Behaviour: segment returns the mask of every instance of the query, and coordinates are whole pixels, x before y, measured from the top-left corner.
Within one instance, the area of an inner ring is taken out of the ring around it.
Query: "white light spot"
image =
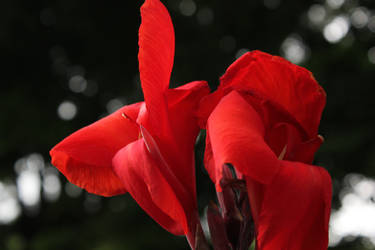
[[[375,241],[375,205],[374,201],[375,195],[375,180],[361,176],[360,182],[350,181],[347,183],[346,192],[348,192],[341,196],[341,202],[342,206],[339,210],[332,213],[330,224],[330,246],[335,246],[345,237],[351,236],[352,237],[367,237],[374,245]],[[358,178],[357,174],[354,178]]]
[[[85,90],[87,86],[87,82],[85,78],[80,75],[75,75],[71,77],[69,81],[69,87],[71,90],[72,91],[76,93],[80,93],[84,91],[86,91]]]
[[[40,201],[40,195],[41,183],[39,171],[37,171],[30,169],[28,169],[24,171],[17,177],[17,182],[18,196],[20,200],[24,205],[29,207],[33,207],[38,205]]]
[[[27,167],[28,169],[36,171],[40,171],[44,169],[45,165],[43,156],[37,153],[33,153],[28,156],[26,161]]]
[[[292,62],[292,63],[299,64],[306,60],[306,59],[308,55],[308,49],[307,47],[303,42],[302,40],[298,35],[294,34],[287,37],[282,44],[281,47],[283,57]]]
[[[214,19],[214,13],[212,9],[210,8],[203,8],[199,10],[197,14],[197,19],[200,25],[208,25],[212,24],[212,23]]]
[[[309,9],[307,14],[310,21],[312,23],[316,25],[322,24],[326,17],[326,10],[324,7],[324,6],[317,4],[313,4]]]
[[[73,102],[69,101],[63,101],[58,107],[58,108],[57,112],[59,117],[64,120],[70,120],[74,118],[76,116],[77,112],[77,108],[75,104]]]
[[[368,52],[368,58],[371,63],[375,64],[375,47],[373,47],[369,49]]]
[[[375,199],[375,181],[367,179],[365,179],[361,181],[353,187],[354,192],[362,199],[364,200],[368,200],[372,198],[374,196]]]
[[[194,1],[192,0],[182,0],[180,3],[179,7],[181,14],[182,14],[186,16],[192,16],[196,11],[196,5]]]
[[[125,105],[126,101],[122,100],[124,99],[114,98],[116,99],[111,99],[107,104],[106,106],[108,113],[112,113],[119,109]]]
[[[224,36],[224,37],[220,39],[219,44],[220,49],[224,50],[223,51],[228,53],[233,51],[236,47],[236,41],[234,37],[230,36]]]
[[[55,168],[49,167],[47,168],[46,168],[43,174],[43,194],[45,199],[50,202],[55,201],[59,198],[61,191],[61,184],[59,179],[57,175],[58,174]]]
[[[350,17],[352,25],[357,28],[362,28],[366,26],[368,24],[369,20],[369,12],[366,8],[362,7],[357,7],[352,13]]]
[[[16,219],[17,219],[21,212],[21,208],[18,202],[17,197],[17,193],[16,186],[13,184],[7,184],[0,182],[0,224],[8,224],[12,222]]]
[[[15,172],[19,175],[20,174],[24,171],[29,170],[35,171],[39,171],[43,170],[45,165],[44,161],[43,156],[37,153],[34,153],[19,159],[15,162],[14,167]]]
[[[65,186],[65,191],[69,197],[76,198],[80,196],[82,192],[82,189],[79,187],[69,182],[67,182]]]
[[[345,37],[349,30],[349,25],[350,25],[348,20],[349,19],[344,16],[337,16],[330,22],[324,27],[323,34],[326,40],[331,43],[336,43],[340,41]]]
[[[237,51],[235,56],[237,60],[239,58],[246,53],[250,51],[249,50],[245,48],[243,48]]]
[[[17,160],[14,165],[14,169],[17,174],[19,174],[26,169],[27,163],[26,165],[26,160],[25,158],[21,158]]]
[[[326,0],[327,5],[331,8],[333,9],[337,9],[341,7],[344,4],[345,0]]]
[[[40,201],[40,195],[41,183],[40,172],[44,169],[45,165],[43,157],[39,153],[34,153],[27,156],[16,161],[14,168],[18,175],[17,180],[17,184],[18,196],[20,200],[25,206],[30,207],[34,207],[38,205]]]

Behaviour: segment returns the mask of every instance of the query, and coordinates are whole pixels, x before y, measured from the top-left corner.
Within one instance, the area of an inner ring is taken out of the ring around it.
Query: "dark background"
[[[0,203],[6,198],[5,186],[13,188],[11,194],[16,197],[15,185],[20,183],[21,169],[28,169],[28,163],[37,162],[38,168],[33,170],[44,185],[48,174],[59,177],[61,188],[59,197],[49,198],[43,193],[48,192],[47,187],[40,189],[41,196],[33,206],[17,201],[21,213],[14,220],[0,224],[0,249],[18,250],[85,249],[106,250],[129,249],[189,249],[186,240],[169,234],[149,218],[128,195],[110,198],[100,198],[83,192],[74,197],[65,191],[69,187],[64,177],[55,173],[49,165],[49,149],[69,134],[107,114],[122,105],[142,100],[137,60],[137,34],[140,21],[139,8],[144,1],[132,0],[120,1],[72,0],[37,1],[17,0],[1,0],[0,6]],[[375,62],[375,24],[375,0],[336,0],[318,1],[267,0],[260,1],[165,0],[165,4],[171,14],[176,34],[176,53],[171,86],[176,86],[195,80],[207,80],[213,89],[218,86],[218,79],[242,51],[257,49],[289,58],[309,69],[327,92],[327,106],[323,115],[320,131],[326,141],[316,156],[316,163],[328,169],[332,176],[334,185],[333,209],[337,210],[341,207],[342,189],[350,193],[351,178],[375,177],[375,100],[374,96]],[[205,206],[214,189],[202,167],[202,139],[197,148],[198,197],[201,209]],[[324,35],[324,29],[337,15],[347,21],[349,30],[335,23],[343,39],[330,43]],[[375,249],[368,239],[348,235],[334,249]],[[78,111],[71,120],[63,120],[58,114],[58,106],[65,101],[74,104]],[[0,222],[6,212],[0,209]],[[374,192],[368,202],[374,203]],[[318,18],[323,9],[325,16]]]

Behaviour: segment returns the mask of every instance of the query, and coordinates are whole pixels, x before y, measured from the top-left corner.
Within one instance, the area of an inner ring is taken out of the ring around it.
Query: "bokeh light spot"
[[[326,0],[327,5],[331,8],[333,9],[337,9],[341,7],[345,2],[345,0]]]
[[[112,113],[124,106],[126,103],[126,101],[122,98],[116,98],[112,99],[108,102],[106,106],[108,113]]]
[[[323,34],[326,40],[331,43],[336,43],[342,40],[347,34],[349,30],[349,22],[347,17],[343,16],[338,16],[333,19],[324,27]]]
[[[87,82],[85,78],[83,76],[79,75],[75,75],[71,77],[69,81],[69,87],[71,90],[72,91],[76,93],[80,93],[84,91],[86,91],[85,90],[87,86]]]
[[[39,172],[32,169],[28,169],[24,171],[17,177],[17,185],[18,195],[20,200],[24,205],[29,207],[33,207],[38,205],[40,201],[40,197],[41,181]]]
[[[34,213],[38,211],[39,204],[41,199],[41,180],[40,171],[43,171],[45,165],[43,157],[40,154],[34,153],[27,156],[16,161],[14,168],[18,175],[16,180],[17,186],[18,198],[30,212]]]
[[[350,18],[352,25],[357,28],[362,28],[366,26],[368,24],[369,20],[369,12],[366,8],[362,7],[355,8],[351,15]]]
[[[281,50],[283,57],[295,64],[299,64],[306,60],[308,56],[309,52],[307,47],[302,40],[301,37],[295,34],[292,34],[285,39],[281,46]]]
[[[308,18],[310,22],[316,25],[322,24],[326,17],[326,10],[324,7],[324,6],[317,4],[313,4],[309,9],[307,13]]]
[[[347,179],[343,193],[340,196],[341,203],[342,205],[338,211],[333,211],[330,222],[330,246],[334,246],[340,243],[341,240],[346,237],[367,237],[374,245],[375,243],[375,219],[375,205],[374,201],[375,197],[375,180],[359,175],[350,174],[345,178]]]
[[[59,117],[63,120],[70,120],[74,118],[76,116],[77,112],[77,108],[75,104],[73,102],[69,101],[63,101],[58,107],[57,112]]]
[[[58,173],[56,169],[52,167],[49,167],[44,170],[43,175],[43,195],[44,199],[51,202],[55,201],[59,198],[61,191],[61,185],[60,181],[58,177]]]
[[[197,8],[195,2],[192,0],[182,0],[180,3],[179,7],[181,14],[182,14],[186,16],[191,16],[195,13]]]
[[[12,222],[17,219],[21,212],[21,208],[18,202],[17,197],[17,190],[15,185],[13,184],[8,184],[0,182],[0,224],[8,224]]]

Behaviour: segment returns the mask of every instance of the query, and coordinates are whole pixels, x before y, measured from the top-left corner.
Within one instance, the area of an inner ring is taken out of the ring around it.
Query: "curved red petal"
[[[155,133],[165,134],[169,132],[165,122],[167,119],[166,102],[164,92],[168,89],[170,77],[173,65],[174,55],[174,31],[171,19],[167,10],[159,0],[146,0],[141,9],[142,22],[139,31],[139,52],[138,56],[139,62],[140,79],[149,116],[148,118],[153,125],[153,128],[147,127]]]
[[[289,159],[292,160],[299,161],[305,163],[310,164],[313,162],[315,153],[319,148],[323,142],[325,140],[319,135],[307,141],[301,142],[294,147],[293,150],[293,156]]]
[[[197,136],[200,130],[197,119],[196,114],[200,100],[209,93],[209,88],[206,82],[202,81],[196,81],[184,85],[178,88],[168,90],[167,94],[168,106],[168,115],[173,137],[176,147],[172,147],[169,145],[164,146],[160,145],[161,149],[166,152],[165,157],[169,163],[173,171],[179,180],[191,193],[195,195],[195,169],[194,148]]]
[[[164,163],[151,155],[143,139],[141,139],[126,146],[117,153],[113,160],[114,170],[121,180],[128,191],[137,202],[154,220],[171,233],[179,235],[185,234],[187,230],[187,218],[183,207],[175,194],[174,187],[169,184],[160,171],[160,166]]]
[[[210,173],[210,176],[215,176],[217,187],[222,175],[222,168],[223,164],[228,163],[232,164],[240,172],[245,175],[249,176],[262,183],[269,183],[277,172],[279,168],[279,162],[276,156],[264,141],[264,126],[261,119],[257,113],[236,91],[233,91],[221,100],[209,117],[207,124],[207,128],[215,162],[215,173]],[[207,169],[209,172],[213,169]]]
[[[282,165],[278,174],[269,185],[265,185],[259,184],[250,177],[246,177],[250,201],[254,200],[251,194],[258,193],[263,197],[257,197],[258,204],[250,202],[255,219],[257,235],[257,249],[262,250],[269,250],[280,249],[297,250],[304,249],[308,250],[327,249],[328,243],[328,227],[330,212],[332,190],[331,189],[331,179],[327,171],[322,168],[297,162],[281,161]]]
[[[223,96],[228,93],[224,92],[222,88],[218,89],[212,93],[202,98],[201,102],[200,103],[197,113],[199,127],[206,130],[206,126],[207,120],[210,115]]]
[[[311,72],[303,68],[293,64],[282,58],[258,51],[254,51],[245,54],[231,65],[221,79],[221,88],[229,88],[239,90],[251,91],[262,96],[266,99],[278,104],[290,113],[302,126],[310,137],[316,136],[322,111],[325,105],[326,99],[326,95],[324,91],[314,78]]]
[[[104,196],[111,196],[127,192],[122,183],[114,173],[112,169],[112,159],[118,150],[138,138],[139,130],[136,124],[122,115],[123,113],[135,120],[142,103],[138,103],[124,107],[112,114],[90,125],[79,130],[66,138],[54,147],[50,152],[52,159],[52,163],[69,181],[78,186],[87,190],[88,192]]]
[[[285,150],[281,159],[292,161],[296,161],[311,164],[314,158],[315,153],[323,142],[323,138],[320,136],[316,136],[310,139],[306,140],[302,137],[300,132],[292,124],[288,123],[278,123],[267,131],[266,139],[267,143],[276,155],[281,155],[282,151]]]

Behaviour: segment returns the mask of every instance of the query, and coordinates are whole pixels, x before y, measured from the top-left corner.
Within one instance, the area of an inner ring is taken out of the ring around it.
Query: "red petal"
[[[249,176],[262,183],[267,183],[272,180],[279,168],[279,164],[276,156],[264,141],[264,126],[258,114],[236,91],[233,91],[221,100],[210,116],[207,123],[207,129],[209,133],[209,137],[212,148],[212,152],[215,160],[215,169],[216,173],[210,173],[210,176],[215,176],[217,187],[222,176],[222,168],[223,164],[228,163],[232,164],[240,172],[245,175]],[[209,172],[213,169],[207,169]]]
[[[137,139],[139,134],[138,127],[135,123],[122,116],[123,113],[135,120],[142,103],[139,103],[124,107],[112,114],[74,133],[55,146],[50,152],[52,159],[52,164],[58,168],[66,177],[69,181],[78,186],[87,190],[88,192],[104,196],[110,196],[127,192],[122,183],[114,173],[112,169],[112,159],[118,150],[122,148],[129,143]]]
[[[300,161],[301,162],[310,164],[313,162],[315,153],[323,142],[324,141],[323,137],[319,136],[317,136],[307,141],[297,144],[293,150],[293,157],[290,158],[290,160]]]
[[[197,119],[195,114],[201,98],[209,93],[209,88],[206,82],[200,81],[195,81],[175,89],[169,89],[166,93],[166,97],[168,105],[168,116],[165,121],[170,128],[170,132],[166,135],[162,136],[154,133],[155,127],[150,123],[146,121],[151,112],[141,112],[137,121],[149,132],[158,148],[160,148],[160,153],[167,163],[173,173],[181,184],[195,197],[195,187],[194,146],[199,130]],[[160,117],[159,123],[163,122]]]
[[[224,92],[222,88],[220,88],[208,95],[203,98],[202,99],[200,103],[199,109],[197,113],[198,121],[200,128],[205,129],[206,129],[206,127],[207,119],[221,99],[228,92]]]
[[[199,103],[203,96],[207,95],[209,92],[209,88],[206,82],[200,81],[195,81],[175,89],[171,89],[167,92],[168,108],[168,114],[173,137],[176,147],[169,145],[164,146],[160,145],[161,149],[166,153],[165,157],[169,163],[175,174],[180,181],[191,193],[195,194],[195,172],[194,148],[197,136],[200,130],[199,128],[197,119],[195,114],[198,108]]]
[[[324,91],[319,85],[308,70],[293,64],[282,58],[274,56],[258,51],[253,52],[247,53],[231,65],[221,79],[221,88],[229,88],[237,90],[251,91],[262,96],[266,99],[278,104],[290,113],[302,126],[311,138],[316,135],[322,111],[325,105],[326,96]]]
[[[139,52],[138,56],[139,62],[139,67],[141,83],[149,116],[150,122],[153,126],[146,128],[155,133],[165,134],[169,132],[165,122],[167,120],[166,105],[164,93],[168,88],[171,73],[173,65],[174,55],[174,31],[170,16],[167,10],[159,0],[146,0],[141,9],[142,22],[139,31]]]
[[[253,180],[251,177],[247,177],[248,190],[250,202],[255,220],[257,235],[257,249],[262,250],[270,250],[279,249],[298,250],[302,249],[307,250],[327,249],[328,241],[328,226],[332,191],[331,190],[331,180],[329,174],[322,168],[297,162],[281,161],[282,165],[278,174],[269,185],[262,185]],[[257,193],[263,196],[254,201],[252,194]],[[254,186],[258,190],[253,190]],[[255,204],[260,201],[261,203]]]
[[[187,231],[187,220],[184,209],[180,201],[177,197],[173,186],[171,186],[161,173],[159,169],[164,167],[163,162],[154,155],[155,152],[149,152],[143,139],[141,139],[128,145],[117,153],[113,160],[114,169],[128,191],[141,207],[156,221],[163,227],[171,233],[181,235]]]

